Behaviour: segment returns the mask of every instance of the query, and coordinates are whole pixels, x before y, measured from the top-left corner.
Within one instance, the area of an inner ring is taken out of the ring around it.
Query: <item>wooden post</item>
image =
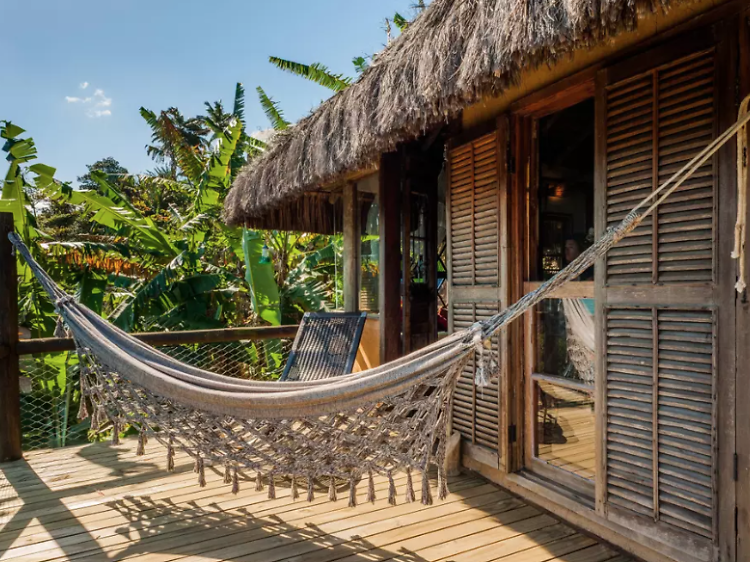
[[[0,213],[0,288],[0,360],[0,462],[22,459],[20,413],[19,362],[17,350],[18,336],[18,307],[16,259],[12,251],[12,245],[8,239],[8,234],[14,230],[13,214],[9,213]]]
[[[359,308],[360,284],[360,231],[359,209],[356,183],[350,182],[343,187],[343,227],[344,247],[343,251],[344,257],[343,273],[344,291],[344,311],[349,312],[357,312]]]
[[[401,348],[404,354],[412,352],[412,309],[411,286],[411,232],[412,228],[411,221],[412,208],[411,210],[412,184],[411,155],[404,151],[401,169],[404,175],[401,192],[402,204],[401,209],[402,271],[402,280],[401,293],[402,297],[401,316],[402,335]]]
[[[380,356],[381,364],[398,358],[400,354],[401,326],[401,272],[400,207],[401,203],[400,184],[400,155],[396,152],[381,154],[379,173],[379,185],[378,189],[380,209],[379,226],[380,248],[379,307],[380,323]]]

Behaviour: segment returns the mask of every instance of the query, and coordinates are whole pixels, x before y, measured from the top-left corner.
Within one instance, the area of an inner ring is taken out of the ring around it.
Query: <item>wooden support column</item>
[[[20,412],[19,365],[17,349],[18,337],[18,305],[16,259],[12,251],[12,247],[7,235],[14,230],[13,214],[9,213],[0,213],[0,288],[0,360],[0,462],[22,459]]]
[[[344,311],[349,312],[357,312],[359,308],[360,280],[360,226],[357,187],[354,182],[348,182],[343,189],[343,227],[344,247],[343,251],[344,261],[343,279],[344,285]]]
[[[380,356],[381,364],[398,358],[401,352],[401,259],[400,234],[401,230],[400,209],[401,204],[400,183],[401,161],[399,152],[391,152],[381,155],[379,171],[379,185],[378,189],[380,209],[379,225],[380,249],[379,307],[380,323]]]

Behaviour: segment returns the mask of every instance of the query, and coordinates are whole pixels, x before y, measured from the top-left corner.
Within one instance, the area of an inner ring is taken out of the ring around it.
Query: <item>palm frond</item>
[[[401,33],[409,26],[410,22],[400,14],[396,12],[393,17],[392,20]]]
[[[369,66],[369,64],[366,58],[362,56],[358,56],[360,57],[355,57],[352,61],[353,64],[357,73],[361,73],[365,71]]]
[[[246,137],[247,142],[245,148],[245,150],[249,158],[253,158],[258,156],[264,152],[267,148],[267,144],[261,140],[251,136]]]
[[[320,63],[314,63],[307,65],[271,56],[269,61],[280,69],[302,77],[336,92],[344,90],[354,81],[349,77],[344,76],[340,74],[334,74],[325,66]]]
[[[245,112],[245,90],[243,84],[238,82],[236,85],[234,102],[233,111],[233,115],[241,122],[243,126],[243,130],[246,128],[244,110]]]
[[[283,114],[279,106],[279,104],[267,95],[261,86],[257,86],[256,90],[259,96],[259,99],[264,112],[275,130],[283,130],[289,127],[289,122],[284,119]]]

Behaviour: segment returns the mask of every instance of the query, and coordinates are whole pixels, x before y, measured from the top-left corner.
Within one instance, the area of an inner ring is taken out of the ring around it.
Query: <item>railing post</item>
[[[344,244],[343,255],[344,263],[343,268],[344,286],[343,295],[345,312],[357,312],[359,308],[359,297],[360,290],[359,286],[360,262],[360,232],[359,209],[357,191],[357,185],[353,182],[348,182],[343,189],[343,230]]]
[[[19,373],[19,358],[17,349],[18,337],[18,295],[16,261],[8,235],[14,228],[13,214],[9,213],[0,213],[0,462],[22,459],[21,436]]]

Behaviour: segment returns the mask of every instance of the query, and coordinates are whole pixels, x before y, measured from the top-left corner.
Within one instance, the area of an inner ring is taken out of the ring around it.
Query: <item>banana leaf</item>
[[[263,235],[255,231],[244,229],[243,234],[243,249],[246,273],[246,280],[249,288],[254,311],[260,318],[272,325],[276,326],[281,325],[281,311],[279,291],[275,279],[273,265],[269,263],[261,263],[262,251],[265,243]],[[277,369],[282,361],[282,350],[280,340],[269,340],[264,347],[268,368]]]

